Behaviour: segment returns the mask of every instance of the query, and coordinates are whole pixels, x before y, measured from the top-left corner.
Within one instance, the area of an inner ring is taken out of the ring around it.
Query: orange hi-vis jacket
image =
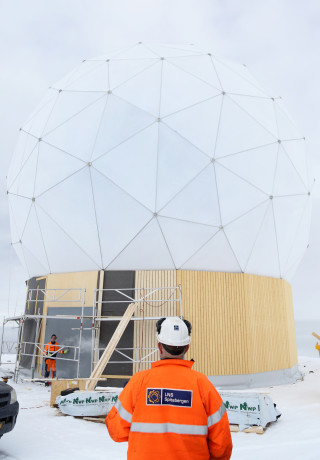
[[[50,340],[45,346],[45,354],[44,352],[47,361],[48,359],[53,360],[57,359],[56,358],[56,354],[60,354],[64,352],[61,350],[59,351],[60,348],[58,342],[55,342],[53,345]]]
[[[106,417],[106,424],[111,438],[117,442],[128,441],[128,460],[211,460],[216,459],[227,460],[231,457],[232,443],[227,414],[222,399],[214,387],[205,375],[191,369],[193,362],[179,359],[167,359],[152,363],[152,368],[135,374],[122,391],[117,402]]]

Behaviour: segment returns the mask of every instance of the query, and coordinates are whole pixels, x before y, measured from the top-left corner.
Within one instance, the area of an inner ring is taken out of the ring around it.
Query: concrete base
[[[298,368],[298,364],[292,367],[292,368],[274,371],[250,374],[238,375],[209,376],[208,375],[209,380],[213,383],[216,388],[225,389],[235,389],[237,390],[242,389],[259,388],[271,386],[290,384],[294,383],[302,378],[302,375]]]

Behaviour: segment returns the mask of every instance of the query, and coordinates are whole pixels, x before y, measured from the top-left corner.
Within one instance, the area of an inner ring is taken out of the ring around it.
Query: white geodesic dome
[[[224,60],[194,46],[159,46],[140,44],[97,58],[86,60],[65,78],[50,88],[47,95],[21,129],[8,176],[8,191],[11,219],[12,243],[30,276],[48,273],[104,269],[114,270],[157,269],[174,269],[240,272],[287,278],[292,274],[307,248],[310,220],[310,185],[303,138],[285,111],[282,100],[267,93],[250,74],[245,66]]]

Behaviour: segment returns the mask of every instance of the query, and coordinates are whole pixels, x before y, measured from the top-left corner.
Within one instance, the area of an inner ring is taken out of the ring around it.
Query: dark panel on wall
[[[48,318],[46,323],[45,344],[49,342],[52,334],[56,334],[58,343],[60,347],[65,346],[69,349],[69,353],[58,355],[56,365],[58,378],[75,378],[77,374],[77,362],[72,360],[78,357],[78,349],[75,355],[75,349],[71,346],[79,347],[80,333],[80,329],[81,319],[62,319]],[[91,373],[92,330],[91,327],[92,321],[89,319],[83,319],[83,326],[80,353],[80,360],[79,377],[89,377]],[[81,315],[82,307],[48,307],[47,316],[69,315],[76,316]],[[84,307],[84,315],[92,315],[92,307]]]
[[[129,296],[134,298],[135,275],[135,271],[105,271],[103,289],[119,289],[130,288],[124,292]],[[114,291],[104,291],[102,300],[103,302],[102,307],[101,316],[122,316],[129,304],[130,300],[119,303],[116,301],[123,301],[125,297]],[[110,361],[117,361],[117,363],[109,363],[104,370],[103,374],[112,375],[132,375],[133,371],[133,367],[132,363],[124,362],[125,358],[122,355],[115,351],[112,356]],[[100,351],[100,357],[119,323],[118,321],[101,321],[99,348],[104,349]],[[116,348],[131,348],[131,350],[121,350],[132,359],[133,355],[133,347],[134,325],[132,321],[130,321]],[[108,379],[107,386],[123,386],[124,379]]]
[[[40,316],[43,312],[44,299],[44,295],[41,289],[45,289],[46,285],[46,277],[40,278],[32,277],[28,282],[28,291],[26,304],[25,309],[25,314],[31,314],[29,315],[40,314]],[[36,337],[36,333],[37,323],[35,319],[26,319],[23,328],[23,335],[22,342],[31,342],[33,343],[23,345],[23,353],[30,355],[34,354],[36,350],[36,346],[32,344],[38,341],[38,337]],[[32,356],[22,355],[20,363],[21,367],[27,368],[31,367],[32,360]],[[37,321],[39,321],[39,330],[40,332],[41,319]]]

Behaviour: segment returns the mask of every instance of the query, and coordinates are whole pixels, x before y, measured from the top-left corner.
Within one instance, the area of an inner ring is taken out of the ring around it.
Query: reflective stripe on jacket
[[[216,459],[227,460],[231,457],[232,443],[227,414],[222,399],[214,387],[205,375],[191,369],[193,362],[179,359],[160,360],[152,364],[152,369],[136,373],[122,391],[117,402],[106,417],[106,424],[111,438],[116,442],[128,441],[128,459],[133,460],[164,460],[211,460]]]
[[[54,345],[50,342],[48,342],[45,346],[45,351],[46,359],[56,359],[56,357],[57,353],[61,353],[61,349],[59,352],[59,345],[56,341]]]

